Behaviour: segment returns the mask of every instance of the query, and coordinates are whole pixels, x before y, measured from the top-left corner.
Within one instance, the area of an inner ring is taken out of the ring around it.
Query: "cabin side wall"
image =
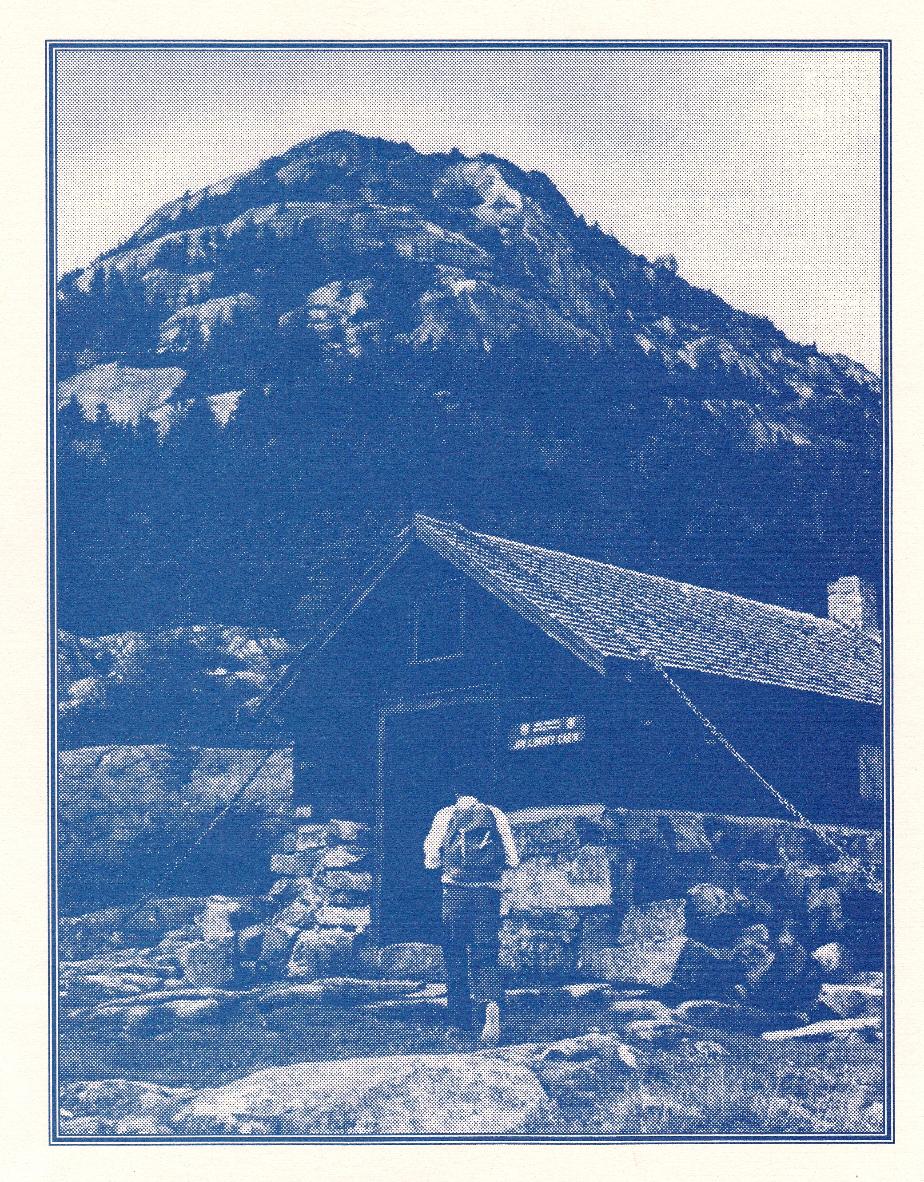
[[[319,816],[347,815],[373,823],[380,794],[389,788],[381,761],[391,740],[388,719],[402,713],[403,759],[412,761],[426,743],[445,743],[447,758],[431,770],[436,780],[426,788],[434,806],[451,801],[458,783],[451,749],[463,724],[451,708],[462,697],[484,700],[484,710],[471,716],[458,762],[472,762],[480,747],[484,762],[464,787],[478,787],[508,809],[601,801],[610,807],[697,809],[770,816],[787,815],[756,779],[721,746],[654,670],[640,662],[615,662],[605,677],[418,543],[358,609],[298,681],[283,705],[295,745],[295,798],[311,802]],[[860,748],[881,748],[881,712],[877,707],[682,670],[675,679],[748,761],[813,820],[845,824],[878,824],[882,799],[860,797]],[[456,595],[461,605],[461,629],[428,620],[433,643],[422,648],[420,607],[437,600],[450,605]],[[444,728],[433,727],[433,711],[446,710]],[[414,721],[422,722],[415,754]],[[452,651],[439,656],[439,644]]]

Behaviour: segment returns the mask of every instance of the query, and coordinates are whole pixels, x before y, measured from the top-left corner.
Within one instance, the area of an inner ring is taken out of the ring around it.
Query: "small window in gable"
[[[464,600],[462,589],[455,584],[432,589],[415,604],[412,615],[411,663],[416,664],[457,658],[462,655],[464,642]]]

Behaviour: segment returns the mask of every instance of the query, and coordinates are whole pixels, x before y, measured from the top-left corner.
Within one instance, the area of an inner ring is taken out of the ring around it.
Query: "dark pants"
[[[500,1002],[502,993],[498,957],[498,933],[500,922],[500,893],[496,889],[451,886],[444,884],[442,913],[443,929],[443,948],[447,977],[447,999],[450,1020],[466,1028],[483,1020],[485,1004],[490,1001]]]

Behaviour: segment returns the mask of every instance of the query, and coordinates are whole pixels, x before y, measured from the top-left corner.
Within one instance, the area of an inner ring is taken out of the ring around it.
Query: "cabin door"
[[[468,695],[443,695],[429,700],[401,703],[386,708],[380,715],[378,808],[379,872],[380,886],[376,919],[378,938],[384,944],[406,941],[440,943],[441,906],[440,872],[424,870],[422,845],[437,810],[454,802],[457,793],[464,792],[490,799],[495,781],[496,716],[495,701]]]

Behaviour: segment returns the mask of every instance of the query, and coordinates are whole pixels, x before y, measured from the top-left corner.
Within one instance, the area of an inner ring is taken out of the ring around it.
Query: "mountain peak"
[[[160,210],[123,245],[60,282],[58,303],[59,455],[73,473],[62,582],[118,620],[148,593],[150,553],[159,554],[175,585],[144,608],[164,619],[186,618],[196,577],[210,619],[246,600],[262,620],[304,585],[306,552],[340,520],[347,539],[409,503],[439,517],[456,517],[458,504],[486,533],[528,536],[568,553],[605,535],[620,538],[620,564],[659,571],[659,543],[688,554],[689,566],[666,571],[703,585],[736,585],[765,599],[803,531],[806,566],[847,538],[854,549],[834,552],[823,578],[869,567],[858,548],[866,536],[875,555],[881,413],[878,382],[860,366],[787,340],[769,321],[735,310],[713,293],[687,284],[669,260],[654,264],[578,218],[550,179],[489,154],[434,153],[341,129],[303,142],[247,172],[181,197]],[[84,492],[100,481],[115,533],[87,539]],[[131,529],[148,538],[129,574]],[[740,578],[708,564],[738,553]],[[761,554],[766,564],[756,585],[750,568]],[[358,540],[343,547],[357,562],[364,552]],[[229,583],[230,555],[242,556]],[[208,470],[202,496],[193,485]],[[285,539],[266,551],[267,535]]]
[[[304,141],[248,172],[182,197],[159,210],[124,244],[62,284],[62,315],[102,296],[117,305],[115,325],[134,315],[131,337],[140,354],[134,366],[124,360],[128,351],[107,328],[79,346],[100,368],[118,361],[126,374],[147,370],[201,371],[207,356],[215,357],[204,398],[238,391],[250,382],[252,363],[230,364],[249,333],[274,342],[283,355],[293,348],[337,364],[386,351],[482,354],[511,347],[539,358],[564,349],[611,358],[638,383],[669,389],[724,418],[730,405],[750,406],[755,417],[739,429],[758,448],[779,438],[795,442],[815,434],[803,424],[808,403],[849,405],[857,396],[875,418],[878,384],[862,367],[792,343],[767,320],[736,311],[717,296],[686,283],[671,265],[652,263],[580,220],[550,179],[490,153],[421,153],[410,145],[339,128]],[[214,372],[228,372],[220,386]]]
[[[346,129],[335,129],[303,141],[289,149],[279,157],[273,159],[269,164],[279,161],[287,161],[300,157],[319,159],[341,154],[349,156],[382,156],[397,157],[403,155],[418,154],[409,143],[392,141],[381,137],[372,136]]]

